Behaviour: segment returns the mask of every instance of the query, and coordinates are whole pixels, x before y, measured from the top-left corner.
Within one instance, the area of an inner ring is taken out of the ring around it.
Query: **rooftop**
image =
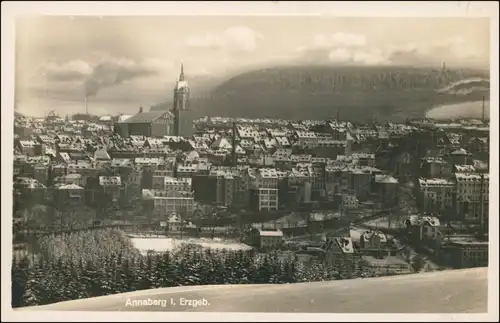
[[[58,188],[58,189],[63,190],[75,190],[73,189],[83,190],[84,188],[75,184],[70,184],[66,185],[63,185]]]
[[[99,182],[101,186],[120,186],[121,184],[121,177],[119,176],[99,176]]]
[[[386,175],[378,174],[376,175],[375,176],[375,182],[379,183],[388,184],[397,184],[398,182],[398,180],[393,177],[389,175]]]
[[[441,178],[436,178],[426,179],[420,178],[419,180],[419,184],[422,186],[438,186],[453,185],[456,184],[452,181],[447,179]]]
[[[281,237],[283,236],[283,232],[279,230],[265,230],[259,229],[258,231],[260,236],[270,236]]]
[[[131,117],[123,121],[120,121],[120,123],[128,123],[126,124],[135,123],[149,123],[154,121],[164,116],[169,115],[169,111],[148,111],[150,112],[146,112],[138,113]]]

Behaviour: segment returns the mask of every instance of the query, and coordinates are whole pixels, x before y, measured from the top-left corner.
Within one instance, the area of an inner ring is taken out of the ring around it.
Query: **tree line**
[[[283,258],[276,252],[263,254],[252,251],[238,251],[203,249],[199,246],[185,245],[173,251],[160,254],[149,252],[145,255],[138,252],[133,246],[126,234],[116,229],[106,229],[49,236],[41,239],[37,256],[14,259],[12,267],[12,307],[41,305],[64,301],[153,288],[193,285],[224,284],[243,284],[290,283],[318,281],[376,276],[367,263],[359,259],[344,262],[329,266],[319,263],[303,263],[294,256]]]
[[[254,85],[263,85],[268,84],[279,85],[283,89],[299,89],[311,87],[316,90],[349,89],[413,89],[417,88],[428,89],[433,89],[438,88],[474,75],[482,75],[475,72],[474,73],[457,70],[441,69],[390,68],[386,69],[372,68],[356,68],[353,67],[345,69],[340,68],[336,70],[326,68],[316,69],[272,69],[268,71],[256,71],[248,73],[234,79],[229,83],[223,84],[218,92],[222,93],[226,90],[230,90],[243,84],[255,83]],[[262,90],[274,90],[267,87]]]

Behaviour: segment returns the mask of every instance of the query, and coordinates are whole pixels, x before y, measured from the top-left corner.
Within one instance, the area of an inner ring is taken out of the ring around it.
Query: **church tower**
[[[181,69],[180,73],[179,78],[174,89],[174,103],[172,112],[174,116],[174,123],[173,136],[181,136],[181,129],[182,117],[183,111],[189,110],[189,87],[184,75],[183,64],[181,64]]]

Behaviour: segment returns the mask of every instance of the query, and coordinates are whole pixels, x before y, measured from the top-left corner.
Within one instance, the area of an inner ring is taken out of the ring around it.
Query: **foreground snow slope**
[[[283,312],[340,313],[450,313],[487,312],[488,288],[488,268],[473,269],[437,272],[377,278],[277,285],[240,285],[194,286],[155,289],[66,302],[43,306],[20,309],[21,310],[88,311],[182,311],[241,312]],[[194,308],[190,306],[181,306],[181,299],[204,299],[208,301],[205,305]],[[156,306],[130,306],[130,300],[147,300],[149,299],[159,302]],[[172,299],[175,305],[169,305]],[[162,300],[166,306],[160,306]]]

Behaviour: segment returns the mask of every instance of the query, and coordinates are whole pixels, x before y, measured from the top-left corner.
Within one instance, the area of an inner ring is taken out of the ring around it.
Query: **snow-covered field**
[[[234,241],[225,241],[221,239],[206,239],[202,238],[196,239],[195,238],[179,239],[169,238],[165,236],[147,236],[129,235],[133,244],[143,255],[149,251],[152,251],[160,253],[174,250],[184,244],[195,244],[207,249],[216,249],[239,250],[248,250],[252,248],[245,244]]]

